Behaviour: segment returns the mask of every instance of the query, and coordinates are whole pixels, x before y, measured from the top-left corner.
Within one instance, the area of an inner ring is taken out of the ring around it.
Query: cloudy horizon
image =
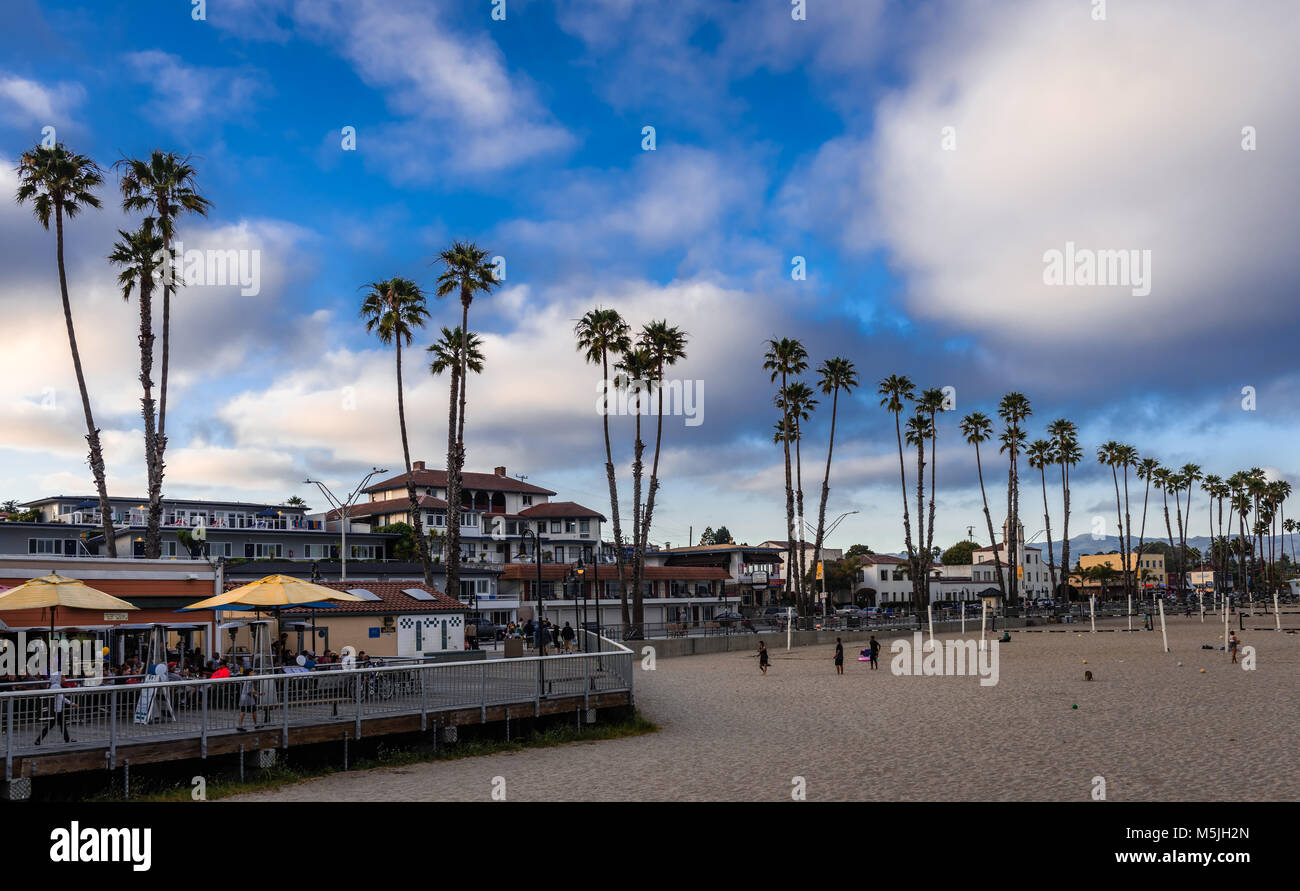
[[[166,496],[280,501],[295,494],[324,509],[307,475],[351,488],[372,466],[400,469],[393,350],[367,335],[357,315],[365,283],[401,274],[433,292],[436,253],[456,238],[470,238],[506,263],[503,287],[474,301],[469,325],[483,337],[486,368],[469,382],[466,471],[508,470],[608,515],[597,389],[599,375],[574,348],[573,322],[593,306],[617,308],[633,326],[663,318],[689,333],[688,356],[669,375],[703,387],[701,424],[667,417],[652,542],[682,544],[711,525],[751,543],[785,537],[782,454],[772,440],[774,386],[761,366],[768,338],[800,338],[814,367],[834,355],[854,360],[863,386],[839,402],[828,517],[855,510],[828,542],[897,553],[903,546],[894,420],[879,404],[875,383],[893,373],[955,391],[956,410],[939,418],[937,544],[987,539],[973,454],[956,425],[1015,390],[1031,398],[1030,441],[1058,416],[1076,421],[1084,453],[1072,497],[1071,533],[1115,516],[1111,472],[1095,463],[1096,446],[1116,438],[1173,467],[1192,461],[1222,476],[1257,465],[1274,478],[1298,479],[1285,439],[1300,418],[1289,343],[1300,312],[1291,290],[1300,261],[1289,241],[1300,215],[1296,177],[1300,60],[1291,49],[1300,7],[1276,0],[1231,6],[1200,0],[1113,3],[1099,22],[1090,3],[808,1],[806,20],[791,18],[791,3],[706,0],[672,9],[617,0],[510,0],[504,22],[491,19],[492,3],[241,1],[146,15],[130,3],[17,2],[27,27],[0,36],[0,174],[6,369],[0,387],[0,500],[94,492],[58,293],[54,239],[15,201],[17,159],[52,127],[59,140],[103,165],[161,148],[193,155],[211,214],[177,224],[187,248],[258,251],[259,293],[228,285],[182,288],[173,304]],[[135,304],[124,302],[106,254],[137,217],[121,213],[116,174],[106,169],[102,207],[66,224],[66,253],[74,319],[114,496],[144,493]],[[458,300],[430,300],[431,321],[404,355],[412,459],[445,464],[447,378],[429,375],[424,347],[460,317]],[[1044,256],[1068,248],[1149,256],[1148,282],[1048,285]],[[803,434],[806,514],[815,519],[830,421],[827,397]],[[980,453],[995,525],[1004,515],[1006,465],[992,440]],[[631,418],[613,418],[625,518],[630,512]],[[1042,527],[1040,480],[1022,463],[1021,519],[1030,535]],[[1192,534],[1208,533],[1204,495],[1196,494]],[[1053,533],[1059,540],[1059,491],[1051,491]]]

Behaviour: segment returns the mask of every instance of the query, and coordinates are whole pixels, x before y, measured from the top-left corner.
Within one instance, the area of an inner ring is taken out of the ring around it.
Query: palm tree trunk
[[[1008,578],[1009,598],[1006,605],[1016,605],[1019,600],[1019,587],[1018,570],[1021,565],[1018,559],[1018,476],[1018,464],[1016,448],[1009,448],[1007,529],[1004,535],[1004,546],[1008,552]]]
[[[96,485],[101,515],[101,525],[104,536],[107,556],[113,559],[117,557],[111,508],[106,487],[105,468],[99,430],[95,424],[76,339],[67,284],[64,257],[64,240],[62,202],[55,201],[57,262],[62,302],[68,338],[87,429],[88,461]]]
[[[786,597],[794,597],[798,607],[802,613],[802,605],[797,594],[802,586],[799,577],[797,560],[795,556],[794,503],[794,492],[789,437],[791,429],[790,414],[788,407],[783,411],[782,426],[782,440],[784,455],[785,483],[788,546],[787,557],[790,565],[784,568]],[[787,376],[783,371],[782,376],[781,394],[784,401],[787,382]]]
[[[1063,522],[1062,573],[1064,581],[1065,599],[1068,605],[1069,599],[1069,578],[1070,574],[1069,553],[1070,542],[1068,533],[1069,519],[1069,490],[1067,464],[1063,461],[1060,462],[1062,478],[1063,498]]]
[[[1049,590],[1054,598],[1056,589],[1054,553],[1050,525],[1050,515],[1048,504],[1045,477],[1046,462],[1040,466],[1040,474],[1042,485],[1044,509],[1045,526],[1049,551]]]
[[[635,429],[633,472],[634,493],[633,566],[633,584],[632,601],[633,623],[633,639],[642,639],[644,635],[644,610],[643,571],[644,555],[640,547],[642,536],[641,531],[644,525],[641,505],[644,443],[641,438],[641,411],[643,394],[637,381],[637,399]]]
[[[1141,561],[1144,549],[1144,539],[1145,525],[1147,514],[1149,497],[1150,479],[1148,474],[1144,496],[1143,509],[1139,535],[1139,544],[1137,552],[1136,561],[1139,572],[1141,571]]]
[[[447,464],[448,508],[447,541],[444,554],[446,565],[446,584],[449,596],[459,597],[461,555],[460,550],[460,514],[463,502],[461,482],[461,471],[464,456],[463,441],[464,417],[466,397],[467,353],[469,336],[467,320],[469,302],[462,286],[462,319],[459,358],[460,379],[457,385],[457,396],[449,418],[448,436],[449,440]],[[540,537],[538,537],[536,560],[542,560]],[[540,602],[541,592],[538,592],[539,602],[538,607],[540,620]]]
[[[913,567],[913,601],[915,604],[916,596],[914,564],[914,547],[911,533],[910,518],[906,483],[903,444],[901,434],[900,411],[895,411],[896,431],[900,469],[900,477],[904,510],[905,542],[909,560],[909,566]]]
[[[1136,568],[1133,564],[1132,557],[1131,526],[1130,500],[1127,473],[1128,465],[1124,464],[1124,526],[1121,531],[1124,537],[1125,542],[1123,546],[1123,559],[1126,576],[1126,591],[1130,596],[1136,592]]]
[[[918,538],[916,552],[912,559],[911,573],[913,584],[913,600],[918,621],[925,606],[923,590],[929,584],[926,575],[924,552],[925,545],[924,475],[924,436],[917,439],[917,459],[918,463],[917,484],[918,519]]]
[[[144,550],[146,558],[157,559],[161,556],[161,506],[162,453],[158,446],[156,424],[156,405],[152,392],[152,372],[154,336],[152,329],[152,280],[149,275],[140,275],[140,333],[138,339],[140,350],[140,381],[142,388],[141,408],[144,426],[144,444],[147,476],[148,504]]]
[[[806,556],[806,528],[804,520],[804,499],[802,487],[801,458],[801,430],[796,416],[795,421],[795,447],[796,497],[798,536],[798,561],[803,611],[812,615],[812,602],[816,591],[808,591]]]
[[[922,556],[925,572],[925,579],[923,585],[923,605],[928,605],[930,601],[929,577],[934,558],[933,551],[933,539],[936,514],[936,486],[937,414],[932,411],[930,415],[931,427],[931,443],[930,466],[931,470],[928,527],[925,544]]]
[[[974,442],[977,460],[977,469],[981,491],[983,507],[993,552],[998,587],[1004,601],[1006,597],[1006,582],[1003,576],[1000,558],[998,552],[994,529],[988,504],[984,481],[982,475],[982,467],[978,442]]]
[[[640,550],[641,575],[644,575],[644,561],[648,546],[648,539],[655,503],[655,498],[658,487],[658,470],[661,448],[663,412],[663,369],[660,365],[657,377],[659,390],[657,408],[658,416],[652,470],[648,487],[645,510],[645,516],[641,531]]]
[[[404,391],[401,354],[401,337],[394,337],[396,345],[396,365],[399,423],[406,474],[406,483],[411,523],[422,563],[425,584],[433,588],[432,567],[424,537],[423,530],[415,487],[404,410]],[[449,596],[457,597],[458,593],[449,593]],[[340,522],[347,522],[346,518],[340,518]]]
[[[610,383],[607,351],[602,347],[603,401],[604,409],[602,413],[603,429],[606,454],[606,471],[609,486],[617,572],[619,584],[623,636],[626,640],[629,636],[631,618],[626,580],[621,521],[619,514],[616,468],[613,460],[608,418],[608,394]],[[596,594],[599,614],[599,590]]]
[[[813,559],[815,567],[822,559],[822,547],[824,542],[826,509],[829,492],[829,477],[831,465],[836,424],[838,386],[833,388],[832,399],[832,408],[827,457],[819,505],[817,529],[815,538]]]
[[[1127,568],[1128,564],[1127,558],[1123,553],[1126,548],[1124,533],[1124,525],[1117,470],[1114,464],[1111,464],[1116,498],[1118,533],[1118,541],[1121,554],[1121,572],[1122,586],[1125,593],[1129,592]]]

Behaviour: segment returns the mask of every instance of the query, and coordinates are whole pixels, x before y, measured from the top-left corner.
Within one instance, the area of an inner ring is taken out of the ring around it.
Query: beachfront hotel
[[[191,552],[176,533],[188,533],[191,537],[201,528],[206,538],[205,556],[216,559],[331,561],[339,559],[339,526],[320,515],[309,514],[307,506],[215,500],[164,498],[161,520],[162,558],[190,558]],[[35,518],[26,522],[0,522],[0,554],[22,554],[87,558],[105,553],[99,503],[97,497],[55,495],[20,505]],[[115,541],[118,557],[143,558],[148,506],[147,499],[109,497]],[[373,532],[370,526],[352,524],[348,530],[348,558],[355,560],[383,560],[398,535]]]

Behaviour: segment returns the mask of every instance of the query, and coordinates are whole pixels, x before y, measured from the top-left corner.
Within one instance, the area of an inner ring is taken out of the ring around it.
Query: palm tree
[[[1156,459],[1149,457],[1138,460],[1136,468],[1136,475],[1145,482],[1142,516],[1139,535],[1139,543],[1136,555],[1137,564],[1140,568],[1144,549],[1145,525],[1148,511],[1149,497],[1152,481],[1152,475],[1160,466]]]
[[[934,438],[934,432],[930,417],[918,402],[914,416],[905,425],[905,442],[916,447],[918,467],[917,472],[918,536],[916,557],[912,561],[913,596],[914,606],[918,618],[928,602],[929,582],[925,544],[924,495],[925,442]]]
[[[629,327],[617,311],[597,307],[584,315],[577,323],[574,331],[578,350],[584,353],[585,360],[592,365],[599,364],[602,370],[602,418],[606,455],[606,470],[610,494],[611,512],[615,544],[615,554],[621,601],[623,631],[625,636],[630,629],[631,619],[626,580],[622,532],[619,512],[616,469],[613,461],[609,425],[610,360],[618,361],[619,357],[631,349]]]
[[[934,549],[933,538],[936,513],[936,484],[937,414],[946,410],[946,396],[941,388],[931,388],[922,392],[918,402],[918,410],[927,413],[929,417],[930,447],[930,495],[928,509],[928,524],[922,549],[924,577],[928,579],[934,559],[931,555]],[[926,601],[928,602],[929,586],[927,581],[926,586]]]
[[[1151,476],[1153,482],[1162,492],[1163,509],[1166,525],[1171,558],[1175,555],[1173,534],[1168,505],[1168,493],[1176,484],[1176,474],[1168,468],[1161,466],[1153,470]],[[1173,566],[1166,566],[1167,571],[1172,570]]]
[[[881,399],[879,404],[894,415],[895,419],[904,512],[905,544],[910,565],[912,569],[913,597],[914,603],[919,602],[916,547],[913,542],[909,511],[903,449],[901,414],[905,401],[912,401],[915,396],[915,386],[908,376],[891,375],[878,383],[877,392]]]
[[[429,314],[424,293],[413,281],[399,277],[371,283],[360,311],[367,332],[375,334],[383,345],[394,344],[396,348],[397,401],[411,522],[426,584],[433,587],[432,564],[422,526],[418,499],[416,493],[405,418],[402,355],[402,346],[411,344],[414,329],[423,327]],[[459,525],[458,507],[454,502],[448,501],[448,529],[454,529]],[[459,588],[449,585],[445,589],[449,596],[459,597]]]
[[[119,187],[123,196],[123,209],[127,211],[142,211],[153,217],[164,242],[165,255],[170,261],[176,218],[186,212],[206,216],[212,203],[200,195],[196,187],[196,171],[191,163],[192,157],[154,149],[148,160],[121,158],[113,166],[123,171]],[[168,390],[170,302],[175,286],[172,266],[168,265],[163,281],[162,345],[160,377],[158,434],[157,440],[160,453],[158,462],[161,466],[161,452],[166,448],[166,418]]]
[[[763,370],[770,372],[770,382],[780,381],[779,392],[783,392],[791,376],[802,374],[808,367],[806,350],[799,341],[789,338],[773,339],[768,340],[768,349],[764,356]],[[795,506],[789,435],[780,438],[784,453],[788,552],[793,559],[795,548]],[[803,581],[793,567],[785,567],[785,588],[787,595],[802,593]],[[794,428],[789,416],[784,414],[782,429],[788,432]]]
[[[93,192],[103,181],[101,170],[90,157],[70,152],[61,142],[52,147],[36,146],[21,155],[17,171],[19,182],[15,200],[20,205],[30,200],[37,219],[48,232],[52,216],[55,223],[57,268],[65,323],[87,430],[88,461],[96,485],[107,557],[116,558],[116,544],[112,521],[112,508],[108,498],[100,433],[95,423],[77,344],[68,290],[64,257],[64,219],[73,220],[85,208],[100,208],[100,202]]]
[[[1048,425],[1048,432],[1051,438],[1053,450],[1061,470],[1063,504],[1062,573],[1064,577],[1068,574],[1070,543],[1069,534],[1070,502],[1070,490],[1069,479],[1070,469],[1076,466],[1083,456],[1082,450],[1078,442],[1076,425],[1065,418],[1059,418]],[[1069,601],[1069,585],[1067,576],[1064,584],[1065,592],[1065,601]]]
[[[1288,518],[1283,521],[1283,529],[1290,537],[1291,562],[1293,569],[1296,561],[1294,541],[1294,536],[1297,526],[1296,520],[1292,518]]]
[[[1126,587],[1130,593],[1136,593],[1137,575],[1133,558],[1129,485],[1129,468],[1136,466],[1140,458],[1135,447],[1125,444],[1120,444],[1116,453],[1116,461],[1122,471],[1124,498],[1124,525],[1121,532]]]
[[[462,351],[460,366],[458,399],[449,409],[447,474],[448,480],[448,517],[446,555],[446,583],[448,592],[459,592],[460,542],[459,514],[463,503],[461,479],[464,463],[464,435],[468,356]],[[455,240],[451,247],[440,252],[435,262],[441,262],[444,268],[437,280],[436,297],[441,298],[458,293],[463,313],[459,330],[468,331],[468,311],[476,295],[489,292],[498,285],[493,266],[486,262],[489,252],[472,243]]]
[[[1210,531],[1210,543],[1209,554],[1211,565],[1212,579],[1215,579],[1214,586],[1216,591],[1220,590],[1218,559],[1220,555],[1217,546],[1218,538],[1215,534],[1215,506],[1220,504],[1218,493],[1222,484],[1222,479],[1218,475],[1208,474],[1202,479],[1202,488],[1209,500],[1209,514],[1208,523]],[[1221,519],[1221,506],[1220,509],[1219,536],[1222,536]]]
[[[677,327],[669,325],[666,320],[644,324],[639,340],[639,346],[647,352],[652,366],[653,382],[658,391],[657,424],[654,452],[639,545],[639,573],[643,575],[643,567],[658,486],[658,472],[661,449],[663,422],[663,398],[666,367],[686,358],[687,335]]]
[[[1020,565],[1017,539],[1019,531],[1019,490],[1018,459],[1019,451],[1023,444],[1024,435],[1020,425],[1033,413],[1029,399],[1019,392],[1012,392],[1005,395],[999,403],[998,413],[1007,425],[1002,438],[1002,449],[1008,453],[1009,463],[1008,490],[1008,512],[1009,522],[1006,536],[1010,581],[1010,598],[1013,605],[1018,601],[1018,585],[1017,570]]]
[[[1047,495],[1045,472],[1048,465],[1056,463],[1056,458],[1052,443],[1045,439],[1037,439],[1030,444],[1026,453],[1029,467],[1040,470],[1040,478],[1043,497],[1045,528],[1049,552],[1049,575],[1050,585],[1049,589],[1055,597],[1056,587],[1056,574]]]
[[[798,538],[799,549],[797,557],[791,562],[795,562],[802,583],[798,594],[801,599],[801,611],[807,613],[811,609],[811,593],[803,589],[807,580],[806,553],[806,525],[804,521],[804,502],[802,484],[801,440],[803,422],[807,421],[818,402],[814,397],[814,391],[800,380],[787,385],[776,398],[776,405],[792,420],[791,437],[795,447],[796,525],[799,531]]]
[[[161,488],[163,473],[163,453],[157,444],[157,409],[152,390],[152,373],[154,336],[152,326],[152,297],[158,266],[163,259],[164,240],[151,218],[145,218],[139,229],[134,232],[119,230],[120,239],[108,258],[111,264],[121,267],[118,279],[124,301],[128,301],[138,284],[139,294],[140,332],[138,338],[140,350],[140,381],[143,392],[141,401],[148,496],[148,508],[144,548],[144,557],[157,560],[161,555]]]
[[[832,406],[826,465],[820,499],[813,557],[814,567],[821,561],[824,541],[826,508],[829,494],[829,481],[836,426],[838,398],[838,392],[850,393],[860,385],[855,365],[851,360],[841,357],[836,357],[823,361],[817,370],[819,376],[818,385],[823,394],[832,396]]]
[[[462,330],[458,327],[454,330],[443,326],[441,330],[442,339],[426,348],[433,356],[430,365],[431,374],[438,375],[450,370],[450,403],[454,404],[459,397],[462,354],[463,345],[465,366],[468,371],[476,374],[482,372],[485,360],[481,348],[482,344],[479,336],[470,331],[467,344],[462,345]],[[448,527],[454,521],[459,522],[459,516],[453,513],[448,502]]]
[[[1125,549],[1124,528],[1122,504],[1120,495],[1118,471],[1122,446],[1119,442],[1112,440],[1097,448],[1097,459],[1100,464],[1111,467],[1115,491],[1117,514],[1119,548],[1121,552],[1121,567],[1123,588],[1127,593],[1128,587],[1127,557],[1122,553]]]
[[[635,408],[631,408],[635,417],[635,428],[633,474],[633,566],[631,639],[642,639],[644,622],[644,593],[643,589],[644,555],[641,548],[643,519],[641,500],[642,492],[644,444],[641,433],[641,416],[645,397],[654,372],[652,355],[644,346],[637,345],[625,352],[616,367],[615,385],[627,389],[636,401]]]
[[[1192,495],[1196,484],[1203,476],[1200,465],[1190,463],[1184,465],[1179,472],[1179,477],[1186,491],[1187,503],[1187,515],[1185,527],[1180,521],[1180,545],[1182,552],[1182,558],[1180,562],[1180,588],[1179,597],[1183,596],[1186,590],[1187,562],[1187,552],[1186,539],[1190,533],[1191,515],[1190,511]]]
[[[1000,558],[982,473],[979,445],[990,438],[992,427],[992,421],[982,413],[976,412],[966,416],[961,422],[960,429],[967,442],[975,446],[977,469],[987,526],[993,553],[998,587],[1004,600],[1006,599],[1006,584],[1003,576]]]

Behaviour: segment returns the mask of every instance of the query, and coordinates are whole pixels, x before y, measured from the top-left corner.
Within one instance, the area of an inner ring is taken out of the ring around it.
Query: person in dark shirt
[[[834,663],[837,675],[842,675],[844,671],[843,665],[844,663],[844,655],[842,642],[841,638],[837,638],[834,655]]]
[[[760,641],[758,649],[759,665],[761,673],[765,676],[769,665],[769,657],[767,649],[764,642]]]
[[[878,668],[880,644],[874,635],[872,635],[869,642],[871,659],[871,668],[874,670]]]

